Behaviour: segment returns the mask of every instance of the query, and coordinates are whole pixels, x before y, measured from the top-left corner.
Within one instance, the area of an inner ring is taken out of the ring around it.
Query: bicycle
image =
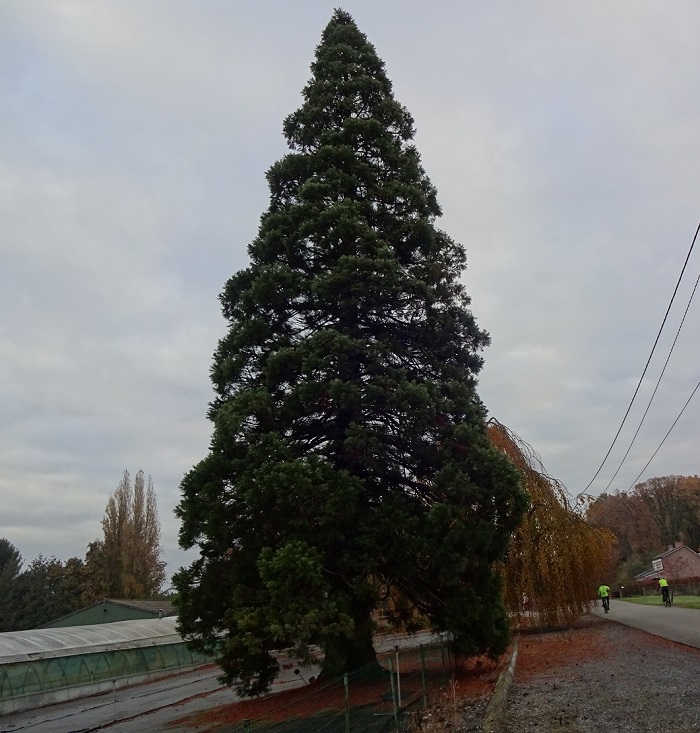
[[[672,603],[669,591],[667,587],[662,588],[662,597],[663,603],[666,608],[671,607]]]
[[[605,613],[607,614],[609,611],[610,604],[608,596],[604,596],[600,599],[602,600],[602,605]]]

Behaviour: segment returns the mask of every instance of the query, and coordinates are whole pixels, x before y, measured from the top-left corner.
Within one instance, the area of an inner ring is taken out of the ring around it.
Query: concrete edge
[[[483,729],[484,733],[502,733],[507,708],[508,696],[514,676],[514,671],[517,658],[519,637],[516,637],[511,658],[508,667],[500,674],[493,693],[488,704],[483,724]]]

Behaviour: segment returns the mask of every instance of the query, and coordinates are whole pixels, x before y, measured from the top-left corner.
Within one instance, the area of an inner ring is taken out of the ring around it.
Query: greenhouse
[[[103,624],[0,633],[0,715],[12,713],[87,696],[184,671],[189,668],[209,663],[214,660],[189,649],[176,630],[176,616],[161,619],[126,621]]]

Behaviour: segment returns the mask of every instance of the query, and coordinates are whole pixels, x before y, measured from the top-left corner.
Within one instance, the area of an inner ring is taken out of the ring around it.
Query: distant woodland
[[[126,470],[115,491],[109,498],[102,523],[103,537],[88,544],[85,560],[75,556],[65,561],[40,555],[25,567],[21,551],[7,538],[0,538],[0,632],[13,631],[36,628],[106,598],[145,599],[160,597],[165,577],[165,564],[161,559],[160,528],[153,481],[139,470],[133,481]]]
[[[588,508],[587,517],[592,524],[609,529],[617,537],[616,562],[617,574],[615,580],[619,585],[629,582],[634,576],[650,567],[652,558],[665,551],[676,542],[680,541],[696,552],[700,549],[700,476],[672,476],[650,478],[637,486],[631,491],[600,495]]]

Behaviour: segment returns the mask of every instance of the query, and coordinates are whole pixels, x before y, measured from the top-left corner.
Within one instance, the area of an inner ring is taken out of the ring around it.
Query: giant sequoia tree
[[[214,425],[210,453],[184,477],[179,507],[181,547],[198,546],[201,556],[175,576],[181,633],[204,647],[218,648],[225,678],[246,695],[265,691],[278,669],[271,649],[319,643],[325,653],[324,675],[334,675],[373,660],[372,614],[379,601],[378,587],[391,587],[440,629],[452,631],[462,653],[499,652],[507,645],[508,629],[495,562],[501,560],[526,503],[514,467],[487,439],[484,408],[474,389],[488,335],[477,327],[459,278],[465,266],[465,250],[434,225],[441,208],[412,144],[413,120],[395,99],[381,59],[347,13],[337,10],[323,33],[301,108],[286,119],[283,129],[291,151],[269,169],[270,203],[249,251],[251,265],[230,278],[220,298],[229,327],[216,352],[211,374],[217,395],[208,414]]]

